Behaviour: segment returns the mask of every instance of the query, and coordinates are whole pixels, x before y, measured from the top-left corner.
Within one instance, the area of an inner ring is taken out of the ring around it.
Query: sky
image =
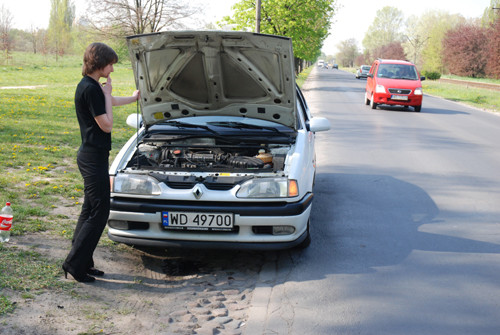
[[[336,0],[339,7],[334,17],[329,36],[325,41],[322,51],[328,55],[336,54],[336,46],[342,41],[352,38],[356,40],[360,49],[362,41],[378,10],[386,6],[390,6],[400,9],[406,18],[413,15],[420,16],[428,10],[442,10],[452,14],[460,14],[466,18],[478,18],[482,16],[484,11],[490,4],[490,0]],[[28,30],[32,27],[39,28],[47,28],[50,14],[50,0],[0,0],[0,6],[4,5],[9,10],[13,17],[13,28]],[[196,30],[204,27],[203,23],[216,22],[224,16],[231,14],[231,6],[239,0],[189,0],[189,3],[198,5],[202,10],[197,21],[198,27],[189,27]],[[87,0],[74,0],[77,17],[85,12]]]

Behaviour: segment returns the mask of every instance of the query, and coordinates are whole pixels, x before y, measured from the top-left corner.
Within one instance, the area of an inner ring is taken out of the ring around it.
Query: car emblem
[[[202,197],[203,193],[200,187],[198,186],[196,186],[192,193],[194,194],[192,195],[194,195],[196,199],[200,199]]]
[[[400,90],[398,90],[398,93],[401,94],[403,92]]]

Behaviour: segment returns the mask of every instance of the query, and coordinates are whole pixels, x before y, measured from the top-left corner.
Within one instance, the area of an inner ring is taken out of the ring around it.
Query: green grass
[[[299,74],[296,79],[296,82],[299,87],[303,87],[302,86],[312,70],[314,66],[314,65],[311,66],[305,69],[300,73]]]
[[[34,294],[47,289],[53,290],[70,288],[75,285],[71,282],[66,282],[60,281],[60,268],[61,262],[47,259],[43,257],[38,253],[30,250],[21,250],[14,246],[0,244],[0,253],[1,257],[0,268],[0,315],[13,312],[15,308],[15,304],[10,301],[4,290],[24,292],[20,296],[26,299],[30,299],[34,298]]]
[[[500,92],[495,90],[470,87],[466,88],[465,86],[459,84],[441,83],[438,81],[430,81],[427,80],[422,82],[424,93],[441,97],[450,100],[467,104],[471,106],[496,112],[500,112]],[[465,78],[461,78],[462,80],[466,80]]]

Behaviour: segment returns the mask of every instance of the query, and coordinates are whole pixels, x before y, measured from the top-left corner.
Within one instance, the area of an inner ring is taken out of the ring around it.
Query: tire
[[[414,106],[414,111],[416,112],[420,112],[421,110],[421,105],[417,105],[419,106]]]
[[[364,101],[365,105],[370,105],[370,101],[367,96],[369,95],[367,94],[369,93],[365,92],[365,97]]]
[[[374,102],[373,96],[372,94],[372,99],[370,101],[370,105],[371,109],[375,109],[377,108],[377,104],[375,103]]]

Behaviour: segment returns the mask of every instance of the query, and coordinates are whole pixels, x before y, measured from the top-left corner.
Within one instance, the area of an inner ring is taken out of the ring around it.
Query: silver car
[[[197,31],[181,31],[148,34],[128,37],[127,41],[137,87],[141,90],[140,115],[131,115],[126,122],[138,131],[123,147],[110,167],[112,185],[108,235],[111,240],[137,246],[164,247],[262,249],[285,249],[297,246],[305,247],[311,242],[309,233],[316,163],[314,147],[316,132],[328,130],[330,126],[328,119],[312,116],[302,94],[295,83],[292,42],[289,38],[243,32]]]
[[[363,78],[367,78],[368,73],[370,72],[371,66],[367,65],[361,65],[357,70],[356,74],[356,78],[358,79]]]

